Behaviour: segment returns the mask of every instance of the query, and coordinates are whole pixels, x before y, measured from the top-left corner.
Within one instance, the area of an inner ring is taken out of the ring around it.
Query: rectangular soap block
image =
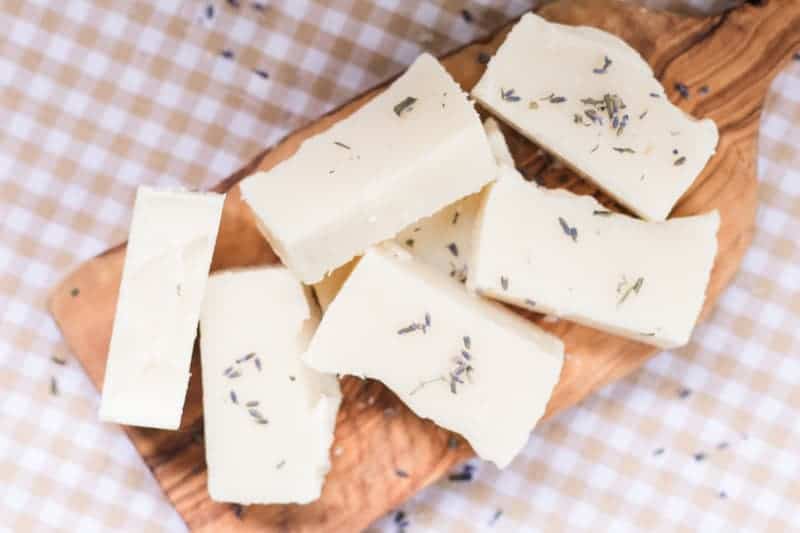
[[[430,216],[420,219],[400,232],[395,240],[410,251],[415,257],[447,274],[453,278],[463,282],[468,278],[472,236],[475,217],[480,203],[481,192],[468,196],[443,208]],[[498,167],[505,166],[514,168],[514,162],[498,123],[491,117],[484,122],[484,129],[498,168],[496,173],[498,177],[504,175]]]
[[[663,222],[649,222],[609,211],[590,196],[579,196],[564,190],[550,190],[517,180],[501,178],[485,194],[477,222],[469,287],[487,296],[522,307],[553,315],[664,348],[677,347],[687,343],[702,306],[717,248],[718,213],[676,218]]]
[[[324,316],[305,356],[307,363],[318,371],[350,374],[380,380],[396,393],[416,414],[464,436],[480,456],[502,467],[507,465],[526,443],[531,430],[543,414],[562,367],[564,347],[560,341],[519,316],[501,306],[467,292],[461,284],[413,258],[400,247],[372,248],[364,254]]]
[[[175,430],[179,427],[189,376],[189,369],[201,306],[225,197],[219,194],[176,191],[162,191],[140,186],[137,191],[109,350],[99,415],[101,420],[131,425]]]
[[[495,164],[484,132],[473,104],[435,58],[424,53],[389,87],[354,113],[325,131],[305,141],[294,156],[271,169],[248,177],[241,184],[242,196],[258,219],[263,233],[281,259],[299,279],[308,284],[317,282],[328,272],[345,263],[372,244],[391,238],[408,225],[463,197],[476,192],[495,177]]]
[[[473,97],[520,132],[561,159],[641,217],[650,220],[664,220],[704,167],[716,148],[719,133],[712,119],[695,120],[670,102],[649,66],[636,51],[619,38],[595,28],[567,26],[549,22],[533,14],[525,14],[513,28],[472,91]]]
[[[206,458],[208,468],[208,488],[212,500],[244,504],[305,503],[318,499],[330,465],[329,452],[341,397],[338,382],[334,376],[321,374],[305,366],[300,359],[318,323],[318,312],[307,291],[285,267],[263,267],[217,273],[210,276],[200,322]]]

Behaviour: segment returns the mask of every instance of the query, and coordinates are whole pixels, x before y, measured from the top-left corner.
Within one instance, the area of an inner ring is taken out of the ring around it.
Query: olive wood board
[[[720,130],[719,148],[697,180],[675,208],[673,217],[720,209],[719,249],[701,317],[707,317],[724,287],[730,282],[752,237],[757,202],[756,143],[763,102],[772,79],[800,46],[800,2],[764,2],[744,5],[714,17],[700,18],[647,10],[626,2],[585,0],[550,3],[539,11],[549,20],[598,27],[622,37],[648,60],[672,101],[695,116],[714,118]],[[193,532],[291,531],[359,531],[474,454],[461,439],[410,412],[389,390],[377,381],[342,378],[344,398],[337,421],[331,468],[320,500],[306,505],[274,505],[242,507],[210,501],[206,485],[199,359],[195,353],[181,428],[177,431],[124,427],[165,493]],[[124,243],[84,263],[52,291],[49,307],[70,347],[94,383],[101,388],[125,251]],[[594,391],[635,371],[659,350],[565,321],[543,322],[541,315],[525,314],[564,341],[568,358],[546,414],[548,418],[579,402]],[[214,189],[228,192],[211,270],[276,262],[277,258],[257,230],[249,210],[242,204],[236,183],[256,168],[266,170],[292,155],[302,142],[352,113],[382,89],[383,84],[295,132]],[[515,161],[525,178],[595,196],[611,209],[625,210],[516,133],[503,126]],[[476,83],[485,68],[482,54],[492,54],[504,40],[508,26],[493,36],[460,49],[441,59],[449,72],[467,91]],[[675,84],[684,83],[689,90],[688,98],[680,96]]]

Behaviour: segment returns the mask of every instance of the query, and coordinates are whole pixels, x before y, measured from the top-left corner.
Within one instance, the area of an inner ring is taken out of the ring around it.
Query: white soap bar
[[[101,420],[146,427],[175,429],[179,427],[189,376],[189,369],[202,301],[221,216],[224,196],[218,194],[175,191],[160,191],[140,186],[137,191],[106,368],[99,415]]]
[[[653,220],[664,220],[704,167],[717,145],[719,132],[711,119],[697,121],[670,103],[650,67],[635,50],[617,37],[593,28],[566,26],[548,22],[533,14],[525,14],[512,30],[471,93],[477,100],[532,140],[557,156],[643,218]]]
[[[259,220],[262,232],[283,261],[303,283],[316,283],[327,273],[360,253],[370,245],[393,237],[406,226],[473,192],[495,178],[495,165],[486,137],[472,103],[435,58],[424,53],[392,85],[353,114],[322,133],[305,141],[294,156],[266,172],[258,173],[241,182],[242,195]]]
[[[401,249],[390,250],[375,247],[365,253],[324,316],[304,359],[321,372],[335,372],[377,379],[386,384],[418,415],[463,435],[481,457],[492,461],[501,467],[506,466],[526,443],[531,430],[542,415],[559,376],[563,360],[563,346],[561,342],[507,309],[465,291],[462,285],[414,259]]]
[[[425,217],[406,228],[398,234],[396,241],[407,248],[414,256],[456,279],[463,282],[467,279],[469,268],[468,262],[471,252],[472,232],[475,218],[480,202],[480,193],[476,193],[447,206],[429,217]],[[484,128],[497,166],[514,167],[514,162],[499,126],[494,119],[490,118],[484,122]]]
[[[318,498],[330,465],[329,452],[341,395],[335,376],[321,374],[305,366],[300,359],[318,323],[318,313],[307,292],[285,267],[263,267],[215,274],[210,277],[200,322],[205,438],[209,494],[213,500],[245,504],[306,503]]]
[[[561,317],[664,348],[680,346],[687,343],[702,306],[717,247],[716,235],[720,218],[716,211],[703,215],[671,219],[664,222],[648,222],[608,211],[591,196],[579,196],[564,190],[551,190],[504,178],[489,188],[484,197],[476,225],[472,264],[468,285],[483,294],[512,304]]]

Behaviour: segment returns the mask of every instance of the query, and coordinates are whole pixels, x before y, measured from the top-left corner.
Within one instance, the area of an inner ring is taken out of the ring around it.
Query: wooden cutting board
[[[800,2],[768,2],[744,6],[716,17],[699,19],[645,10],[622,2],[584,0],[551,4],[540,11],[548,20],[595,26],[619,35],[641,52],[653,67],[671,99],[694,116],[714,118],[720,130],[719,150],[673,214],[688,215],[719,208],[722,217],[718,254],[702,316],[707,317],[717,297],[735,273],[752,236],[757,197],[755,166],[757,133],[764,97],[773,76],[800,46]],[[330,472],[321,499],[309,505],[252,506],[242,509],[208,499],[202,432],[201,379],[198,357],[193,359],[191,380],[181,427],[177,432],[126,427],[128,434],[167,495],[192,531],[358,531],[474,453],[458,438],[409,412],[380,382],[343,378],[344,401],[338,418]],[[65,338],[95,384],[101,387],[125,250],[122,244],[87,262],[55,288],[50,301],[51,310]],[[563,338],[569,355],[558,386],[548,408],[548,417],[576,404],[593,391],[636,370],[657,351],[651,347],[562,321],[542,326]],[[260,235],[234,184],[255,168],[268,169],[291,155],[303,140],[346,117],[376,94],[377,88],[293,134],[215,189],[228,192],[212,269],[275,262],[276,258]],[[515,161],[527,178],[579,192],[595,194],[611,208],[620,209],[588,184],[541,153],[534,144],[505,129]],[[504,39],[507,28],[491,38],[468,46],[443,59],[446,68],[465,89],[470,89],[484,70],[478,54],[492,54]],[[674,85],[681,82],[689,88],[689,98],[680,97]],[[531,319],[541,323],[541,316],[529,314]],[[398,468],[409,476],[398,476]]]

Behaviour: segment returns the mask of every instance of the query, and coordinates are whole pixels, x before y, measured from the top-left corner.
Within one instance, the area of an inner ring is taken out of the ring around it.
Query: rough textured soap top
[[[476,226],[472,267],[468,283],[470,287],[492,297],[521,307],[559,316],[640,341],[664,347],[679,346],[687,342],[702,306],[717,247],[716,235],[719,224],[718,212],[657,222],[645,221],[609,211],[590,196],[579,196],[565,190],[552,190],[534,186],[519,179],[507,179],[503,177],[491,186],[485,194]]]
[[[265,234],[285,263],[306,283],[314,282],[370,245],[393,236],[405,226],[478,189],[494,178],[493,161],[486,138],[472,103],[435,58],[424,53],[388,88],[352,115],[324,132],[305,141],[294,156],[266,172],[253,175],[241,183],[243,197],[260,219]]]
[[[517,129],[576,169],[644,219],[664,220],[679,198],[689,187],[714,152],[718,139],[717,128],[711,119],[697,121],[670,103],[650,67],[635,50],[617,37],[593,28],[566,26],[548,22],[533,14],[526,14],[511,31],[496,55],[491,60],[484,75],[472,91],[475,98]]]

